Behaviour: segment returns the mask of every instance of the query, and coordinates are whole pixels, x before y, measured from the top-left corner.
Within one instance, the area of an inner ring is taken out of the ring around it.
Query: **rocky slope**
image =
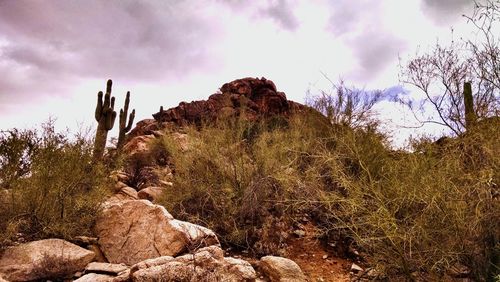
[[[136,136],[153,134],[155,131],[167,126],[199,125],[203,123],[209,123],[217,120],[243,116],[249,120],[256,120],[263,117],[270,117],[276,115],[285,116],[289,116],[296,113],[307,111],[308,107],[292,101],[287,100],[285,93],[277,91],[275,84],[270,80],[263,78],[242,78],[225,84],[220,88],[220,92],[209,96],[208,100],[196,101],[188,103],[182,102],[176,107],[166,110],[161,107],[159,112],[153,114],[153,119],[148,119],[138,122],[135,128],[129,133],[128,137],[132,138]]]
[[[216,234],[211,230],[201,226],[176,219],[162,206],[154,204],[161,192],[174,184],[170,183],[172,171],[165,160],[154,159],[139,164],[131,170],[117,171],[110,176],[114,181],[113,195],[102,204],[102,210],[97,219],[94,230],[95,238],[81,238],[72,243],[57,239],[51,239],[33,242],[10,248],[0,256],[0,281],[27,281],[47,279],[85,281],[308,281],[298,264],[286,258],[269,256],[259,259],[245,259],[225,256]],[[127,160],[149,152],[148,142],[163,134],[160,130],[166,127],[181,127],[185,125],[198,125],[232,117],[240,117],[254,121],[264,117],[280,116],[285,117],[309,110],[306,106],[287,100],[284,92],[278,92],[273,82],[264,78],[243,78],[224,84],[218,93],[211,95],[206,101],[184,102],[173,108],[153,114],[154,119],[140,121],[127,137],[127,144],[122,148]],[[348,276],[341,268],[340,273],[321,272],[332,275],[321,281],[346,281]],[[175,138],[186,150],[189,145],[185,134],[174,132]],[[300,253],[301,263],[307,263],[307,259]],[[292,256],[299,257],[299,253]]]

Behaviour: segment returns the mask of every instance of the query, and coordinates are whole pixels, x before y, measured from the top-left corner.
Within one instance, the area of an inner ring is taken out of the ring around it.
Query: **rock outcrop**
[[[0,276],[9,281],[28,281],[41,279],[58,278],[62,278],[84,269],[86,265],[92,261],[95,255],[94,253],[71,243],[60,239],[47,239],[32,242],[9,248],[5,251],[0,259]]]
[[[191,223],[175,220],[164,207],[153,204],[146,200],[131,200],[118,202],[108,202],[103,205],[103,210],[97,219],[95,229],[99,242],[100,248],[110,263],[123,263],[127,265],[132,265],[147,259],[163,256],[174,256],[206,246],[219,245],[217,237],[211,230]]]
[[[141,262],[132,267],[130,277],[132,281],[136,282],[157,281],[159,277],[165,281],[247,281],[253,281],[257,278],[255,271],[249,263],[243,260],[232,258],[224,258],[222,249],[217,246],[211,246],[200,249],[193,254],[189,254],[174,258],[169,256],[165,256]]]
[[[281,257],[271,256],[266,256],[260,259],[260,268],[263,273],[268,276],[271,282],[303,282],[307,281],[302,271],[298,265],[293,261],[289,259]]]
[[[144,199],[148,200],[152,202],[156,202],[162,195],[162,193],[168,188],[163,187],[151,186],[143,189],[138,192],[138,196],[140,199]]]
[[[289,116],[294,113],[303,111],[307,108],[301,104],[287,100],[285,93],[277,91],[275,84],[270,80],[263,78],[251,78],[249,77],[235,80],[225,84],[220,88],[220,92],[209,96],[208,100],[195,101],[188,103],[183,101],[176,107],[164,111],[162,107],[159,112],[153,114],[154,120],[146,120],[140,121],[130,133],[129,138],[137,136],[152,134],[166,124],[170,124],[181,126],[192,124],[199,125],[204,122],[209,123],[219,119],[224,119],[228,117],[233,117],[244,116],[248,120],[256,120],[263,117],[269,117],[275,115]]]
[[[116,264],[104,263],[92,262],[85,267],[85,274],[76,280],[74,282],[124,282],[129,281],[130,269],[126,265],[122,264]]]

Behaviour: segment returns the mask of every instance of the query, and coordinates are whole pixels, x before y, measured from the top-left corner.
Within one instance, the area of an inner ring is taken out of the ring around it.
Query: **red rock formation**
[[[255,78],[243,78],[224,84],[220,89],[221,93],[217,93],[210,96],[207,100],[188,103],[182,102],[176,107],[165,111],[161,111],[153,115],[154,119],[159,122],[173,122],[179,125],[190,124],[198,124],[204,121],[209,122],[219,118],[224,118],[230,116],[239,116],[244,112],[247,119],[254,120],[260,117],[276,114],[289,114],[291,109],[291,102],[286,99],[286,95],[282,92],[278,92],[273,82],[264,78],[259,79]]]
[[[171,124],[181,126],[191,124],[195,124],[199,125],[203,122],[212,122],[218,119],[222,119],[230,117],[237,117],[243,115],[249,120],[256,120],[262,117],[268,117],[274,115],[287,115],[304,110],[306,106],[287,100],[285,93],[277,91],[274,83],[270,80],[263,78],[242,78],[225,84],[220,88],[220,92],[209,96],[208,100],[194,101],[190,103],[182,102],[176,107],[164,111],[161,110],[153,115],[155,121],[151,120],[140,121],[134,129],[130,132],[129,137],[147,134],[151,134],[160,128],[162,123]]]

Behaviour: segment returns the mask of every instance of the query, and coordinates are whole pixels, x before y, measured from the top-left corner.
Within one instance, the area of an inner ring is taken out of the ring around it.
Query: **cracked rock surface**
[[[96,222],[95,230],[101,250],[110,263],[123,263],[127,265],[133,265],[144,260],[164,256],[175,256],[204,247],[219,244],[217,237],[212,231],[204,227],[183,221],[175,220],[165,208],[145,200],[129,200],[117,202],[108,202],[103,205],[103,209]]]

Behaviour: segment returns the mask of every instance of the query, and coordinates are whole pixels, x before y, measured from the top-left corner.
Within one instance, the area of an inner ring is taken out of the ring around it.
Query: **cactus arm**
[[[99,121],[100,117],[101,119],[102,113],[103,97],[103,93],[104,92],[100,91],[98,93],[97,103],[95,111],[95,117],[96,121]]]
[[[125,103],[124,108],[124,114],[127,115],[130,101],[130,91],[128,91],[126,95]]]
[[[105,127],[108,131],[112,129],[113,128],[117,113],[115,112],[117,111],[112,111],[110,108],[110,114],[106,115],[106,118],[105,123],[106,121]]]
[[[128,124],[127,122],[127,118],[130,100],[130,92],[128,91],[126,95],[125,101],[123,109],[120,109],[119,133],[117,147],[118,151],[119,150],[124,146],[126,133],[131,130],[135,116],[135,109],[132,111],[128,117]]]
[[[110,104],[110,94],[108,93],[107,92],[104,96],[104,100],[102,108],[104,109],[109,108]]]
[[[131,130],[135,116],[135,109],[130,113],[128,123],[124,130],[126,131],[124,132],[127,132]]]
[[[115,99],[115,97],[111,97],[111,104],[110,105],[111,109],[114,109]]]
[[[106,94],[111,94],[112,88],[112,80],[110,79],[107,81]]]

